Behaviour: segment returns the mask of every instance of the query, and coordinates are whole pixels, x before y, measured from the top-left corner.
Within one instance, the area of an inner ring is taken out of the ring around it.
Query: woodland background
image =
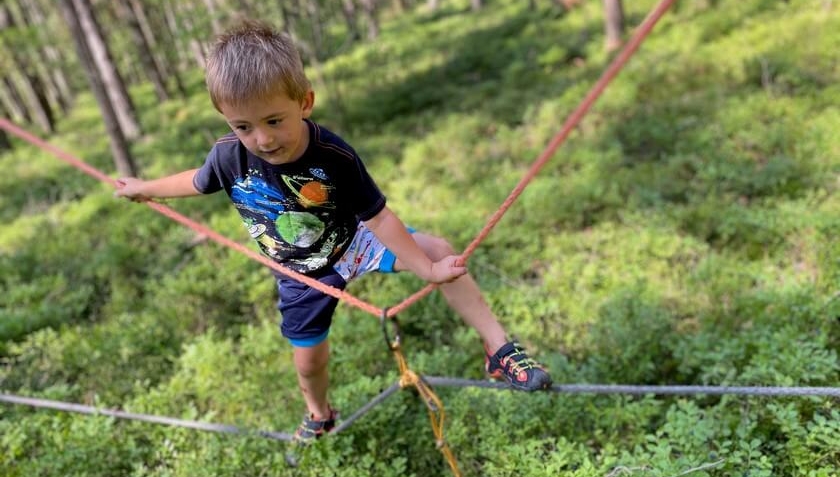
[[[471,258],[470,268],[507,327],[550,368],[557,383],[840,386],[840,63],[840,6],[830,0],[696,0],[677,2],[574,133]],[[314,117],[356,146],[397,212],[413,227],[446,236],[459,248],[467,246],[605,68],[619,43],[656,3],[652,0],[624,2],[625,32],[606,27],[603,2],[413,0],[175,1],[6,0],[0,6],[0,114],[115,177],[127,171],[151,178],[200,165],[212,141],[227,130],[204,92],[201,60],[211,36],[241,15],[272,21],[296,36],[318,97]],[[290,433],[303,415],[289,348],[278,332],[274,284],[263,266],[210,242],[144,206],[113,198],[111,187],[0,131],[0,392]],[[840,402],[830,398],[599,396],[440,388],[448,414],[447,437],[466,476],[840,476]],[[224,435],[0,404],[0,476],[415,476],[450,475],[435,446],[424,406],[407,390],[390,398],[351,428],[306,450],[297,469],[284,465],[285,444],[258,437]],[[349,415],[398,376],[374,317],[341,304],[332,330],[332,403]],[[481,344],[434,293],[402,314],[404,346],[410,365],[422,374],[483,379]],[[241,243],[250,243],[235,212],[219,194],[167,204]],[[349,292],[382,306],[397,303],[423,285],[405,275],[360,279]]]

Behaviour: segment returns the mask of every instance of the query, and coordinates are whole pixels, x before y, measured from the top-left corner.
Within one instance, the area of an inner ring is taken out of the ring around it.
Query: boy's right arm
[[[114,194],[116,197],[125,197],[134,201],[143,201],[155,198],[167,198],[186,197],[200,195],[200,193],[193,184],[193,179],[198,169],[192,169],[164,177],[148,181],[132,177],[124,177],[117,180],[117,189]]]

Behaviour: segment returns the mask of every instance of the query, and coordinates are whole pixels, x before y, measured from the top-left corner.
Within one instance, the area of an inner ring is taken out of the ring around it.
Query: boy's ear
[[[309,118],[312,112],[314,105],[314,91],[309,90],[306,94],[301,103],[302,113],[302,118]]]

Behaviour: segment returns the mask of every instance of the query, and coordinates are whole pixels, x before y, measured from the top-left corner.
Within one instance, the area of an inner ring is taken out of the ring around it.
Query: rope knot
[[[405,369],[402,374],[399,381],[400,386],[404,388],[410,386],[416,386],[419,381],[419,377],[414,371],[410,369]]]

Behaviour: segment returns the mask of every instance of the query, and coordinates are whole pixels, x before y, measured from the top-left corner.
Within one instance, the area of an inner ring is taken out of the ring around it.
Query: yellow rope
[[[398,364],[400,375],[399,383],[401,387],[415,386],[427,408],[431,423],[432,429],[436,439],[436,446],[442,452],[448,463],[453,473],[456,477],[461,477],[456,458],[446,442],[444,436],[444,432],[445,410],[442,402],[427,383],[409,367],[398,343],[392,343],[391,347]]]

